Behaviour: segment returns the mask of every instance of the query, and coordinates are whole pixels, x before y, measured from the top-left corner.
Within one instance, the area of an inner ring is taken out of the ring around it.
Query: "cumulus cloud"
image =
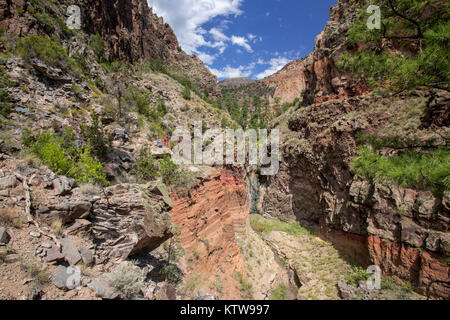
[[[247,51],[251,53],[253,52],[253,50],[249,44],[247,39],[245,37],[235,36],[233,35],[231,38],[231,42],[234,44],[242,47]]]
[[[158,15],[164,17],[165,21],[169,23],[174,30],[183,49],[190,54],[197,54],[206,64],[211,64],[216,56],[201,51],[200,47],[206,47],[218,49],[222,54],[226,47],[226,42],[233,40],[222,32],[229,21],[225,19],[219,26],[208,31],[201,27],[202,25],[214,18],[221,16],[225,17],[230,16],[237,16],[243,13],[240,9],[243,0],[148,0],[149,4]],[[249,45],[244,41],[237,39],[237,41],[248,49]]]
[[[255,76],[258,80],[262,79],[271,75],[277,72],[282,69],[285,65],[291,61],[292,60],[286,57],[275,57],[277,58],[273,58],[266,62],[262,60],[258,60],[258,64],[265,65],[270,65],[267,69],[260,73]]]
[[[219,78],[231,78],[248,77],[251,75],[253,70],[255,66],[254,64],[251,64],[247,66],[240,66],[235,68],[228,65],[220,70],[212,68],[210,69],[212,73],[218,77]]]

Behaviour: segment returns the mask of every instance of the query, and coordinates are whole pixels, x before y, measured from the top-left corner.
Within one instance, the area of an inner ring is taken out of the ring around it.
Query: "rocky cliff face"
[[[355,20],[358,12],[353,0],[341,1],[330,9],[330,19],[325,28],[316,38],[315,47],[314,51],[303,59],[297,60],[290,63],[277,73],[262,80],[260,82],[275,90],[274,91],[273,97],[280,97],[282,102],[291,102],[298,97],[302,100],[304,105],[310,104],[317,100],[320,101],[329,100],[330,98],[354,96],[365,90],[352,80],[351,75],[345,73],[336,67],[336,63],[339,59],[342,52],[347,51],[345,34]]]
[[[432,142],[446,144],[444,138],[448,133],[448,127],[430,127],[423,123],[425,110],[440,109],[448,98],[448,93],[440,91],[438,100],[426,92],[417,91],[413,96],[405,95],[398,97],[383,98],[375,96],[358,97],[314,104],[297,110],[292,110],[275,121],[272,125],[283,131],[282,162],[279,175],[270,178],[264,191],[266,195],[262,201],[262,213],[285,220],[298,220],[303,225],[322,228],[322,234],[333,241],[344,253],[361,264],[376,263],[388,274],[411,281],[423,294],[432,279],[449,282],[449,267],[445,259],[449,254],[449,224],[448,191],[441,196],[420,188],[408,189],[389,184],[366,180],[354,175],[350,168],[350,162],[358,153],[356,137],[357,132],[382,136],[394,132],[405,139],[415,137],[422,143]],[[433,290],[435,296],[449,298],[448,287],[436,283]]]
[[[58,15],[62,24],[66,19],[66,10],[69,5],[80,5],[82,28],[89,34],[100,34],[105,41],[105,57],[110,60],[117,59],[132,63],[144,59],[160,59],[167,67],[173,73],[191,80],[199,86],[202,92],[206,90],[213,96],[220,94],[217,84],[217,79],[195,55],[188,55],[179,48],[178,41],[171,27],[155,14],[149,8],[146,0],[139,0],[125,1],[119,0],[97,1],[85,1],[81,3],[68,0],[57,4],[49,1],[47,9],[52,14]],[[24,36],[31,34],[45,33],[45,24],[30,11],[30,6],[27,1],[15,0],[1,4],[0,10],[1,24],[9,34]]]
[[[193,188],[187,191],[172,193],[172,197],[174,201],[174,207],[171,213],[173,224],[179,227],[181,232],[180,238],[183,247],[188,254],[185,258],[185,267],[186,279],[200,273],[206,281],[202,285],[207,288],[215,281],[223,284],[223,288],[218,295],[225,299],[240,299],[239,285],[234,275],[238,273],[245,274],[245,264],[236,239],[237,234],[245,235],[248,231],[248,209],[246,189],[245,183],[238,172],[226,172],[220,173],[212,173],[203,179]]]

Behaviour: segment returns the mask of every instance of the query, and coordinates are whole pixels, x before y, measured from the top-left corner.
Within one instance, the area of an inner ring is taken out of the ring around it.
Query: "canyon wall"
[[[249,213],[246,186],[241,173],[230,171],[211,173],[198,181],[195,186],[187,190],[171,193],[174,205],[171,214],[173,224],[180,229],[180,241],[186,253],[182,269],[187,279],[199,273],[209,278],[203,280],[207,283],[217,281],[224,285],[220,296],[225,299],[237,299],[241,298],[238,281],[236,279],[236,273],[246,275],[246,268],[244,260],[236,240],[236,234],[245,237],[249,227]]]
[[[450,98],[447,92],[441,91],[435,96],[420,90],[411,95],[404,94],[396,97],[382,98],[374,95],[329,101],[290,111],[274,121],[273,126],[282,130],[282,158],[279,174],[269,178],[264,187],[261,212],[266,215],[289,221],[299,221],[303,225],[316,229],[321,228],[325,237],[333,241],[338,249],[358,263],[364,265],[375,263],[380,265],[384,272],[412,282],[418,291],[424,293],[431,280],[449,282],[449,267],[446,261],[450,253],[448,228],[450,219],[449,192],[435,193],[421,187],[413,188],[404,188],[391,183],[367,180],[354,174],[349,163],[358,155],[357,133],[383,136],[394,133],[402,139],[419,139],[419,145],[430,143],[445,144],[445,137],[448,133],[448,127],[432,125],[426,119],[427,110],[438,110],[445,109]],[[432,295],[446,298],[450,297],[449,287],[438,283],[433,285]]]

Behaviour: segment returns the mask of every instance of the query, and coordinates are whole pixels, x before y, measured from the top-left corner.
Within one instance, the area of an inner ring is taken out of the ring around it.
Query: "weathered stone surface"
[[[65,256],[64,255],[56,245],[55,245],[50,248],[43,251],[45,251],[45,258],[44,258],[46,262],[60,262],[64,261]]]
[[[21,256],[17,254],[9,254],[11,255],[7,255],[4,260],[5,260],[6,263],[13,263],[21,260]]]
[[[157,183],[154,188],[152,188],[151,192],[157,195],[161,195],[162,196],[165,203],[171,208],[173,207],[173,203],[168,193],[166,185],[165,185],[161,183]]]
[[[37,59],[33,59],[31,62],[31,65],[44,76],[50,79],[62,82],[71,82],[71,78],[67,76],[67,73],[60,69],[54,68],[47,65],[43,62],[42,61]]]
[[[118,298],[119,294],[115,292],[114,291],[109,284],[105,280],[101,279],[96,279],[89,283],[88,286],[90,288],[100,297],[107,300],[113,300]]]
[[[350,300],[355,293],[357,292],[357,288],[347,284],[345,281],[341,280],[337,283],[337,285],[341,298],[345,300]]]
[[[422,248],[424,246],[424,242],[427,236],[426,232],[412,221],[407,219],[403,219],[401,222],[401,240],[406,243],[410,244],[410,245],[418,248]]]
[[[29,235],[33,237],[34,238],[40,238],[41,236],[42,235],[38,232],[32,231],[28,233],[30,234]]]
[[[56,204],[50,207],[50,213],[42,217],[44,219],[50,223],[57,218],[62,220],[66,224],[71,222],[77,219],[83,219],[88,217],[90,213],[92,206],[91,202],[87,201],[78,200],[75,200]]]
[[[4,227],[0,227],[0,244],[7,244],[10,240],[10,236]]]
[[[66,261],[72,266],[77,264],[82,258],[77,248],[76,244],[72,240],[68,238],[65,238],[60,240],[60,241],[62,248],[62,254],[63,254]]]
[[[85,247],[80,247],[79,250],[82,260],[86,265],[90,266],[94,264],[94,256],[92,252],[88,249]]]
[[[12,188],[16,187],[18,182],[16,177],[13,175],[8,176],[3,178],[0,178],[0,189],[3,189]]]
[[[55,273],[51,276],[51,280],[54,285],[60,289],[68,290],[72,290],[80,286],[81,282],[81,276],[78,268],[70,268],[72,267],[67,268],[63,266],[59,266]]]
[[[102,255],[111,258],[122,260],[143,250],[153,250],[172,236],[171,228],[170,215],[166,212],[169,208],[161,195],[151,193],[151,184],[145,185],[141,185],[122,184],[110,187],[105,190],[107,197],[103,196],[100,200],[95,203],[92,214],[92,236],[100,243],[99,248]]]
[[[72,189],[75,185],[75,181],[72,179],[68,178],[64,176],[59,177],[53,181],[53,187],[57,195],[65,195],[70,193]]]
[[[364,204],[368,198],[370,194],[371,186],[369,182],[365,181],[363,181],[355,180],[352,184],[349,191],[349,195],[353,197],[353,201],[356,203],[360,204]]]
[[[73,235],[78,233],[82,231],[88,231],[90,227],[93,224],[89,221],[84,219],[76,219],[73,225],[67,228],[65,232],[69,235]]]

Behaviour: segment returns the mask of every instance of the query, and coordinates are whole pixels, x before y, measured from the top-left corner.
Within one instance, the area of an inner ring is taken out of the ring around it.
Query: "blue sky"
[[[329,18],[329,8],[337,3],[337,0],[187,0],[148,0],[149,4],[158,15],[162,16],[173,28],[183,49],[187,52],[198,55],[202,60],[219,79],[234,77],[248,77],[254,79],[260,79],[275,73],[290,61],[303,57],[313,50],[315,37],[322,31]]]

